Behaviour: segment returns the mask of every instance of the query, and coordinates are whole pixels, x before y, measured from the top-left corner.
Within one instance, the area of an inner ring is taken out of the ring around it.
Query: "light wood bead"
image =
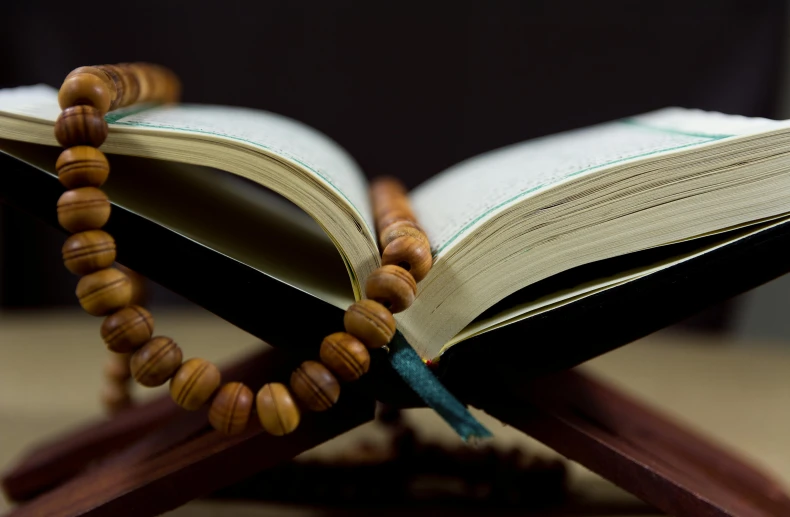
[[[108,112],[110,107],[111,101],[110,92],[105,82],[95,75],[88,73],[69,75],[60,87],[58,98],[61,109],[79,105],[87,105],[96,108],[100,113],[104,114]]]
[[[84,145],[99,147],[104,143],[108,133],[108,126],[102,114],[93,106],[80,105],[64,109],[58,117],[55,126],[55,138],[65,148]]]
[[[69,73],[65,80],[67,80],[74,76],[84,74],[90,74],[95,76],[101,80],[107,88],[110,99],[109,111],[116,109],[119,101],[117,85],[106,71],[94,66],[84,66],[76,69]]]
[[[172,378],[170,382],[170,393],[173,400],[179,405],[188,410],[196,410],[209,400],[218,387],[221,381],[221,376],[217,367],[210,362],[199,358],[193,358],[183,363]]]
[[[74,234],[67,238],[62,248],[63,261],[67,269],[74,274],[83,275],[102,269],[110,267],[116,259],[116,247],[115,242],[111,235],[101,230],[90,230]]]
[[[293,432],[298,426],[300,422],[300,411],[290,392],[286,386],[280,383],[270,383],[263,386],[256,395],[256,406],[258,417],[263,428],[270,434],[277,436],[282,436]]]
[[[90,186],[99,187],[104,184],[109,174],[109,164],[104,154],[96,148],[88,146],[75,146],[64,150],[57,159],[56,168],[61,184],[68,189]]]
[[[337,402],[340,394],[340,386],[337,380],[329,370],[320,362],[308,360],[302,363],[297,369],[293,371],[290,380],[290,386],[295,396],[307,409],[318,412],[327,410]]]
[[[373,272],[366,281],[366,296],[380,303],[392,313],[398,313],[410,307],[417,295],[417,284],[411,274],[399,266],[391,265],[384,265]]]
[[[355,381],[368,371],[370,364],[370,356],[364,344],[352,335],[344,332],[338,332],[326,336],[322,342],[320,349],[320,358],[322,363],[339,378],[344,381]]]
[[[154,328],[154,321],[152,315],[145,309],[137,305],[131,305],[112,314],[105,319],[101,327],[101,335],[108,348],[113,352],[124,353],[132,352],[143,345],[151,339]]]
[[[110,355],[105,363],[104,374],[107,379],[118,384],[123,384],[131,378],[130,357],[128,354],[116,354],[114,353]]]
[[[76,294],[83,309],[90,314],[96,316],[103,316],[122,308],[129,304],[131,297],[131,285],[128,277],[118,270],[113,268],[107,268],[84,276],[79,280],[76,290]]]
[[[409,236],[402,236],[390,242],[384,250],[382,254],[382,265],[396,265],[401,267],[410,273],[416,282],[421,281],[428,273],[432,265],[432,258],[430,246],[426,241]]]
[[[58,220],[61,226],[72,233],[101,228],[109,219],[111,208],[109,200],[104,192],[94,187],[82,187],[64,192],[60,197],[57,203]]]
[[[387,245],[397,238],[405,236],[410,236],[424,241],[428,244],[428,238],[418,224],[414,222],[406,220],[399,220],[385,227],[383,230],[379,231],[379,242],[381,246],[381,249],[385,249]]]
[[[116,85],[119,97],[117,107],[124,107],[129,106],[135,103],[139,95],[139,85],[135,77],[124,64],[119,64],[115,65],[100,65],[96,67],[107,73]]]
[[[396,323],[390,311],[376,301],[368,299],[363,299],[352,304],[344,315],[344,326],[346,331],[359,339],[369,348],[374,349],[380,348],[388,344],[394,335],[396,328]]]
[[[131,356],[130,367],[132,375],[139,384],[148,387],[160,386],[173,376],[181,365],[182,357],[182,352],[180,348],[171,338],[159,336],[150,340]]]
[[[235,435],[243,432],[246,428],[249,420],[254,398],[252,391],[242,383],[232,382],[225,385],[218,391],[211,404],[208,417],[210,424],[218,431],[227,435]]]
[[[101,394],[100,398],[103,406],[108,409],[111,413],[116,413],[131,406],[132,402],[131,397],[126,385],[117,383],[106,383],[102,388]]]

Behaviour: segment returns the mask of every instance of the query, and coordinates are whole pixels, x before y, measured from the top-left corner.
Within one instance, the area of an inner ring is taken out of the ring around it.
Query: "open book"
[[[418,286],[418,295],[412,307],[396,316],[400,330],[423,357],[435,357],[452,344],[649,274],[784,222],[790,206],[790,123],[672,108],[509,146],[467,160],[441,172],[410,193],[413,208],[432,245],[435,265]],[[365,177],[350,155],[329,138],[300,123],[272,113],[238,108],[194,105],[136,107],[107,114],[110,132],[102,150],[110,155],[112,173],[105,189],[113,202],[342,310],[362,295],[365,278],[381,263]],[[59,149],[52,130],[59,111],[56,90],[45,85],[0,90],[0,150],[53,174]],[[658,258],[552,291],[534,294],[527,287],[580,266],[655,248],[666,250]]]

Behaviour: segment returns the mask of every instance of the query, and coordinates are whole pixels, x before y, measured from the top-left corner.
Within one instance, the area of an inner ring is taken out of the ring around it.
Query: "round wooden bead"
[[[79,280],[76,290],[76,294],[83,309],[91,315],[98,316],[106,315],[128,305],[131,298],[131,284],[127,276],[117,269],[107,268],[84,276]]]
[[[344,326],[346,331],[356,337],[368,347],[373,349],[380,348],[388,344],[394,335],[396,328],[396,323],[390,311],[376,301],[368,299],[364,299],[354,303],[344,314]]]
[[[398,238],[404,236],[410,236],[428,242],[427,237],[417,223],[407,220],[399,220],[387,226],[379,232],[379,241],[382,249],[386,248],[389,243]]]
[[[143,345],[151,339],[154,327],[153,316],[145,309],[137,305],[131,305],[112,314],[105,319],[101,327],[101,335],[108,348],[114,352],[123,353],[131,352]]]
[[[109,219],[111,208],[109,200],[104,192],[94,187],[82,187],[64,192],[60,197],[57,203],[58,220],[62,227],[72,232],[79,232],[101,228]]]
[[[296,398],[308,409],[317,412],[327,410],[337,402],[340,394],[340,386],[337,380],[327,368],[319,362],[309,360],[302,363],[297,369],[293,371],[290,380],[290,385]]]
[[[55,126],[55,136],[58,142],[64,147],[70,147],[84,145],[99,147],[106,139],[108,132],[108,126],[99,110],[91,106],[82,105],[65,108],[58,117]]]
[[[173,400],[179,405],[188,410],[197,410],[209,399],[219,386],[221,378],[218,368],[211,362],[198,358],[193,358],[183,363],[172,378],[170,382],[170,393]]]
[[[131,397],[126,385],[118,383],[114,383],[107,383],[102,387],[101,398],[102,405],[110,411],[114,413],[127,408],[131,405]]]
[[[67,80],[77,75],[88,74],[94,75],[102,81],[106,87],[110,98],[109,111],[116,109],[119,101],[117,88],[116,84],[106,71],[94,66],[82,66],[84,67],[79,67],[68,74],[66,78]]]
[[[228,435],[235,435],[244,431],[247,426],[253,403],[253,392],[241,382],[231,382],[223,386],[218,392],[211,404],[208,417],[210,423],[214,429]]]
[[[131,355],[130,367],[132,375],[139,384],[149,387],[159,386],[163,384],[174,375],[181,365],[182,357],[182,352],[180,348],[171,338],[160,336],[152,339]]]
[[[394,264],[401,267],[410,273],[416,282],[420,281],[426,276],[432,265],[432,257],[430,247],[427,241],[418,239],[410,236],[402,236],[391,241],[384,250],[382,256],[382,265]]]
[[[88,146],[75,146],[64,150],[57,159],[56,168],[60,182],[68,189],[90,186],[99,187],[105,182],[109,174],[109,164],[104,154],[96,148]]]
[[[320,356],[321,362],[343,381],[352,381],[356,380],[368,371],[370,364],[370,356],[364,344],[352,335],[344,332],[338,332],[326,336],[322,342],[320,349]]]
[[[74,274],[83,275],[102,269],[110,267],[116,259],[116,247],[114,239],[107,233],[101,230],[90,230],[71,235],[65,242],[62,248],[63,261],[67,269]]]
[[[105,82],[95,75],[88,73],[81,73],[68,76],[59,90],[58,99],[61,109],[79,105],[87,105],[96,108],[99,112],[103,114],[108,112],[111,104],[111,99],[109,90]]]
[[[104,374],[107,379],[117,383],[123,383],[131,378],[130,359],[129,354],[112,354],[105,363]]]
[[[373,272],[366,281],[366,296],[380,303],[394,314],[400,312],[411,306],[417,294],[417,284],[411,274],[399,266],[391,265],[384,265]]]
[[[96,67],[105,72],[115,83],[119,98],[117,107],[125,107],[135,103],[139,94],[139,85],[133,74],[123,65],[101,65]]]
[[[256,397],[256,407],[258,416],[263,429],[274,436],[282,436],[291,433],[298,427],[300,420],[300,411],[287,387],[280,383],[270,383],[263,386],[259,391]]]
[[[399,208],[388,211],[377,219],[377,230],[380,234],[387,227],[399,222],[410,222],[416,224],[415,219],[411,211],[406,208]]]

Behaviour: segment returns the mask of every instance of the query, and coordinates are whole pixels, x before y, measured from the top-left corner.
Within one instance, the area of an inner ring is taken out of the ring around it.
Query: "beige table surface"
[[[759,463],[790,487],[790,344],[731,342],[697,336],[660,333],[589,362],[585,368],[709,435]],[[102,414],[97,395],[101,384],[101,366],[107,354],[98,336],[99,320],[74,310],[0,313],[0,470],[8,469],[27,447]],[[186,356],[200,356],[220,362],[249,353],[258,340],[213,315],[199,310],[157,313],[157,333],[173,336],[182,346]],[[299,515],[322,514],[317,509],[259,504],[195,501],[169,514],[173,516],[218,516]],[[594,503],[602,501],[632,501],[629,496],[576,464],[571,467],[571,489]],[[458,438],[429,410],[413,410],[407,416],[426,439],[453,443]],[[516,430],[503,426],[483,413],[476,413],[495,434],[495,443],[504,447],[515,445],[552,454]],[[368,425],[307,453],[332,455],[360,436],[375,436],[376,429]],[[155,395],[160,389],[135,391],[142,399]],[[0,498],[0,512],[9,506]]]

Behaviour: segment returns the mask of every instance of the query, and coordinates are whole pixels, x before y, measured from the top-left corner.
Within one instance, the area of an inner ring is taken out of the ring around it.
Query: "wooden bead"
[[[297,369],[293,371],[290,380],[290,385],[296,398],[308,409],[317,412],[327,410],[337,402],[340,394],[340,386],[337,380],[327,368],[319,362],[309,360],[302,363]]]
[[[108,409],[111,413],[115,413],[131,406],[132,403],[129,391],[124,384],[112,383],[107,383],[102,387],[101,396],[101,401],[103,406]]]
[[[62,248],[63,261],[67,269],[74,274],[83,275],[102,269],[110,267],[116,259],[116,247],[114,239],[107,233],[101,230],[90,230],[71,235],[65,242]]]
[[[115,268],[107,268],[84,276],[79,280],[76,290],[76,294],[83,309],[90,314],[96,316],[106,315],[128,305],[131,297],[131,285],[127,276]]]
[[[130,365],[132,375],[139,384],[149,387],[159,386],[163,384],[174,375],[181,365],[182,357],[182,352],[180,348],[171,338],[160,336],[152,339],[134,353],[131,358]]]
[[[105,377],[109,380],[121,384],[131,379],[130,358],[128,354],[118,354],[112,353],[105,363],[104,372]]]
[[[387,245],[382,254],[382,264],[386,266],[390,264],[400,266],[411,274],[416,282],[421,281],[428,273],[432,265],[432,258],[430,246],[426,241],[409,236],[402,236],[392,241]]]
[[[414,222],[406,220],[399,220],[387,226],[379,232],[379,241],[382,249],[386,248],[389,243],[398,238],[404,236],[410,236],[428,242],[427,237],[421,228]]]
[[[100,65],[96,67],[102,70],[108,74],[115,84],[119,97],[117,107],[124,107],[129,106],[135,103],[139,95],[139,85],[137,80],[123,63],[118,65]]]
[[[106,139],[108,132],[108,126],[100,111],[91,106],[81,105],[64,109],[58,117],[55,126],[55,136],[58,142],[65,148],[83,145],[99,147]]]
[[[61,184],[68,189],[90,186],[99,187],[104,184],[109,174],[109,164],[104,154],[96,148],[88,146],[75,146],[64,150],[57,159],[56,168]]]
[[[137,305],[131,305],[116,312],[105,319],[101,327],[101,335],[108,348],[112,351],[120,353],[132,352],[150,340],[154,329],[154,323],[152,315],[145,309]]]
[[[104,192],[94,187],[83,187],[63,192],[57,203],[58,220],[62,227],[72,232],[79,232],[101,228],[109,219],[111,208],[109,200]]]
[[[74,76],[84,74],[90,74],[95,76],[103,82],[107,89],[110,99],[109,111],[116,109],[119,101],[117,88],[116,84],[107,72],[95,66],[84,66],[76,69],[69,73],[66,78],[67,80]]]
[[[321,362],[343,381],[352,381],[356,380],[368,371],[370,364],[370,356],[364,344],[352,335],[344,332],[338,332],[326,336],[322,342],[320,349],[320,356]]]
[[[373,272],[366,281],[366,296],[380,303],[394,314],[400,312],[411,306],[417,294],[417,285],[412,275],[401,267],[393,265],[384,265]]]
[[[218,392],[211,404],[208,417],[210,423],[216,430],[228,435],[235,435],[244,431],[247,426],[253,403],[253,392],[241,382],[231,382],[223,386]]]
[[[359,339],[369,348],[373,349],[380,348],[388,344],[394,335],[396,328],[396,323],[391,313],[384,306],[373,300],[366,299],[355,302],[344,314],[344,326],[346,331]]]
[[[298,427],[300,420],[300,411],[287,387],[280,383],[270,383],[263,386],[259,391],[256,397],[256,407],[258,416],[263,429],[274,436],[282,436],[291,433]]]
[[[170,393],[173,400],[179,405],[188,410],[197,410],[209,399],[219,386],[221,378],[218,368],[211,362],[198,358],[193,358],[183,363],[171,380],[170,385]]]
[[[111,101],[110,92],[105,82],[94,74],[86,73],[82,73],[68,76],[59,90],[58,99],[61,109],[79,105],[87,105],[95,108],[102,114],[109,112]]]

